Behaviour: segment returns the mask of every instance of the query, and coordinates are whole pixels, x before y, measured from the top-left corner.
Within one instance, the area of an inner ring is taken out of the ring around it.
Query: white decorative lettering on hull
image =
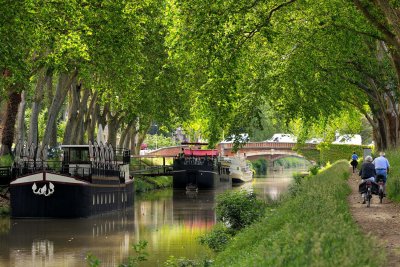
[[[37,187],[36,183],[33,184],[32,189],[34,194],[48,196],[54,193],[55,189],[55,187],[50,181],[48,189],[46,183],[43,187],[39,188]]]

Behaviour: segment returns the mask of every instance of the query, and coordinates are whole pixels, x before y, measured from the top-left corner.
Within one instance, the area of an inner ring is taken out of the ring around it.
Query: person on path
[[[353,167],[353,173],[354,173],[357,167],[358,163],[358,156],[355,151],[354,153],[353,151],[351,164]]]
[[[384,188],[384,193],[386,193],[386,187],[387,175],[389,172],[390,165],[389,162],[385,156],[385,154],[384,152],[380,152],[380,156],[374,159],[373,163],[375,167],[376,172],[376,176],[383,176]]]
[[[373,160],[371,156],[368,156],[365,158],[365,162],[361,165],[361,168],[359,172],[359,176],[361,176],[361,184],[369,180],[369,181],[374,182],[375,180],[376,173],[375,166],[372,162]],[[365,198],[364,197],[364,193],[362,193],[362,196],[363,200],[362,204],[365,204],[366,202]]]

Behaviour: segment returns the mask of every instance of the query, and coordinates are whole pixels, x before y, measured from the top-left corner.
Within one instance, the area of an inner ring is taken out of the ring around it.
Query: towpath
[[[400,266],[400,204],[389,200],[385,198],[384,199],[382,204],[379,203],[379,199],[375,194],[372,199],[371,207],[367,208],[365,204],[362,204],[361,196],[358,192],[358,186],[360,179],[357,173],[352,174],[349,179],[349,184],[353,192],[349,195],[348,199],[350,210],[355,220],[364,232],[371,235],[381,242],[381,247],[387,250],[388,258],[388,264],[385,266]]]

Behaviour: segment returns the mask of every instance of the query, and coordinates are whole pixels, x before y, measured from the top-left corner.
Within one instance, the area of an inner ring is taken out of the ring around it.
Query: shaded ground
[[[373,236],[382,243],[381,246],[386,249],[388,257],[388,264],[385,266],[400,266],[400,203],[395,203],[385,198],[384,197],[382,205],[379,203],[379,199],[377,195],[373,195],[371,203],[371,207],[367,208],[365,204],[362,204],[361,196],[358,192],[358,186],[360,179],[358,173],[354,173],[349,179],[349,183],[352,189],[352,193],[349,195],[348,199],[350,210],[355,220],[364,232]]]

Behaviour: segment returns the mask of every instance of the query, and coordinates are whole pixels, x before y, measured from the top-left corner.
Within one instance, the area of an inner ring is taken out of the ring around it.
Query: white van
[[[362,145],[362,140],[361,135],[355,134],[344,134],[344,135],[337,136],[339,137],[331,144],[343,144],[358,145]]]
[[[297,138],[293,135],[291,134],[277,133],[279,134],[274,134],[271,138],[265,141],[266,142],[278,142],[291,143],[295,143],[297,142]]]

